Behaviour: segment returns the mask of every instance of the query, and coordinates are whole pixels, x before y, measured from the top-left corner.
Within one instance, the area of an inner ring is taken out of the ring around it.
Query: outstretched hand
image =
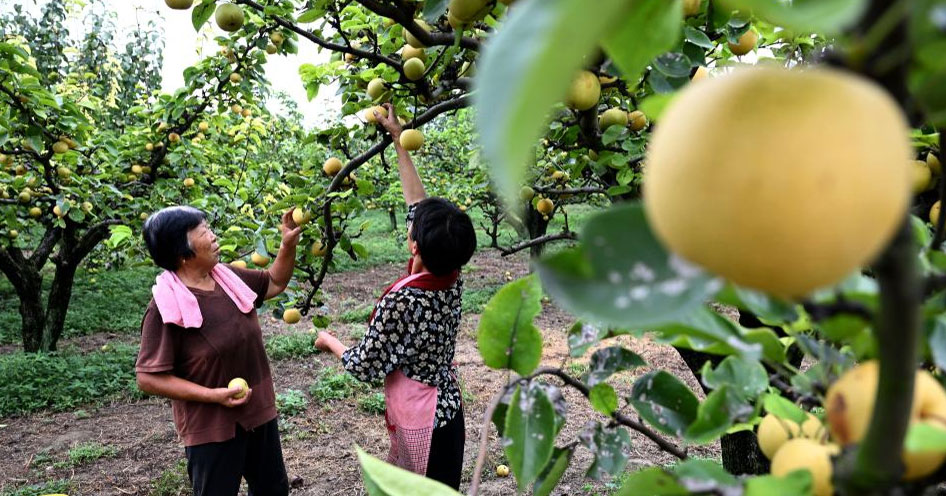
[[[293,219],[293,209],[289,210],[282,215],[282,223],[280,227],[282,234],[282,243],[294,246],[298,244],[302,228],[296,224],[296,223]]]
[[[376,111],[373,111],[378,123],[390,134],[395,144],[398,144],[401,133],[404,129],[399,122],[394,108],[391,103],[382,104],[387,111],[387,116],[385,116]]]

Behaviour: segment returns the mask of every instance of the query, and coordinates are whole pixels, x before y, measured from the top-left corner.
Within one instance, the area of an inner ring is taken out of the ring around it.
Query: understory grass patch
[[[366,392],[371,390],[370,386],[358,380],[343,370],[339,370],[334,368],[327,368],[322,371],[314,384],[310,387],[309,392],[312,397],[319,402],[325,402],[333,400],[349,398],[360,392]]]
[[[369,414],[380,415],[385,413],[386,405],[384,394],[380,392],[374,392],[359,397],[357,403],[359,410]]]
[[[72,490],[72,484],[69,480],[63,479],[50,481],[22,486],[18,488],[8,489],[4,489],[0,496],[39,496],[58,493],[67,494]]]
[[[162,471],[160,475],[151,482],[151,487],[150,496],[184,496],[190,493],[190,484],[187,472],[187,463],[186,459],[180,459],[172,466]]]
[[[50,353],[32,353],[16,352],[0,355],[0,416],[19,415],[41,410],[66,411],[80,406],[100,404],[123,397],[136,398],[144,397],[137,388],[134,368],[138,346],[116,343],[107,351],[80,352],[72,350]]]
[[[265,345],[267,356],[273,361],[308,357],[321,352],[313,345],[317,334],[309,332],[295,332],[297,333],[272,335],[266,340]]]
[[[304,412],[308,406],[308,399],[301,391],[293,389],[288,389],[276,395],[276,408],[280,415],[284,417],[292,417],[300,414]]]

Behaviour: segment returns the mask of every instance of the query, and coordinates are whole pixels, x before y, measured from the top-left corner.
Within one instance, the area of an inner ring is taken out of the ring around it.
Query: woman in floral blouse
[[[388,104],[386,118],[377,113],[378,122],[390,133],[398,156],[399,173],[408,209],[408,247],[410,254],[407,273],[386,290],[374,308],[366,335],[358,345],[348,349],[328,332],[320,332],[315,345],[338,356],[347,371],[360,380],[368,382],[384,382],[386,418],[391,444],[388,461],[406,469],[459,489],[465,438],[464,416],[456,370],[452,364],[461,314],[462,281],[459,271],[470,259],[475,249],[476,237],[471,219],[455,205],[441,198],[428,198],[409,154],[399,144],[401,129],[393,108]]]

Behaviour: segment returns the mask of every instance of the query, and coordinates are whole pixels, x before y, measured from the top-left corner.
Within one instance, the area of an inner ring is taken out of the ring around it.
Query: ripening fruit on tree
[[[190,8],[193,3],[193,0],[165,0],[166,5],[172,9],[181,10],[185,10]]]
[[[828,424],[833,438],[843,445],[858,443],[866,433],[873,411],[879,376],[879,361],[871,360],[858,365],[846,372],[829,387],[825,400]],[[910,413],[910,424],[924,423],[946,432],[946,392],[937,380],[925,370],[918,370],[915,376],[914,392]],[[917,452],[904,449],[901,455],[905,466],[904,480],[914,480],[933,473],[946,459],[946,452],[939,451]]]
[[[374,78],[368,83],[366,92],[368,96],[372,101],[376,101],[382,97],[386,92],[386,88],[385,81],[381,78]]]
[[[422,42],[415,37],[411,32],[404,28],[403,31],[406,43],[415,48],[424,48],[425,46]],[[424,31],[430,32],[431,28],[426,22],[420,19],[415,19],[416,24],[418,24]]]
[[[283,319],[286,323],[291,324],[298,323],[301,319],[301,312],[297,309],[291,308],[285,310],[283,314]]]
[[[62,141],[58,141],[52,145],[53,152],[57,154],[61,154],[65,153],[70,149],[68,143]]]
[[[320,257],[324,256],[327,251],[327,246],[323,244],[320,240],[316,240],[310,247],[310,252],[313,256]]]
[[[368,123],[377,124],[377,119],[374,114],[376,112],[383,117],[388,117],[388,112],[386,108],[382,106],[375,106],[367,109],[363,112],[363,117]]]
[[[566,97],[566,102],[568,106],[576,110],[582,111],[587,110],[595,106],[598,102],[600,98],[601,88],[598,78],[595,74],[589,71],[580,71],[573,81]]]
[[[534,198],[535,194],[534,189],[528,186],[523,186],[520,190],[519,195],[520,199],[524,201],[529,202]]]
[[[246,108],[244,108],[240,113],[242,117],[246,118],[251,116],[252,115],[252,111],[250,109]]]
[[[269,264],[270,258],[255,251],[251,256],[251,262],[257,266],[264,267]]]
[[[542,198],[537,202],[536,207],[537,211],[545,216],[551,214],[554,209],[554,203],[550,199],[546,198]]]
[[[270,43],[266,45],[265,51],[268,52],[266,53],[271,55],[276,53],[278,49],[278,47],[274,44]]]
[[[292,217],[293,221],[299,226],[303,226],[307,224],[312,218],[312,214],[298,207],[293,210]]]
[[[450,0],[448,7],[448,15],[452,16],[459,21],[468,24],[483,17],[488,13],[491,2],[487,0]]]
[[[418,58],[411,58],[404,63],[403,69],[405,76],[408,80],[414,81],[422,79],[425,73],[426,69],[423,61]]]
[[[29,210],[29,216],[33,218],[37,218],[41,216],[42,214],[42,210],[38,207],[31,207]]]
[[[402,60],[407,61],[413,58],[417,58],[426,63],[427,59],[426,52],[424,48],[415,48],[409,45],[405,45],[402,50],[401,55]]]
[[[941,163],[939,159],[933,152],[929,152],[926,157],[926,161],[931,171],[935,175],[940,175],[942,172],[942,168]]]
[[[639,131],[647,127],[648,121],[646,115],[642,111],[638,110],[633,111],[628,113],[627,118],[629,125],[632,131]]]
[[[619,108],[610,108],[599,115],[599,126],[602,131],[613,125],[617,125],[623,127],[628,124],[628,113]]]
[[[739,56],[744,55],[752,51],[755,47],[758,40],[758,34],[750,28],[738,38],[738,43],[729,42],[728,45],[732,54]]]
[[[285,38],[285,37],[281,32],[275,31],[270,34],[270,39],[272,43],[278,46],[282,44],[284,42]]]
[[[242,260],[236,260],[231,262],[230,263],[231,266],[245,269],[247,266],[246,262]]]
[[[817,496],[831,496],[833,492],[833,485],[831,480],[833,471],[833,466],[831,460],[831,455],[837,455],[839,451],[837,446],[820,444],[810,439],[800,438],[790,440],[783,445],[773,457],[771,465],[771,474],[778,477],[783,477],[796,470],[806,469],[810,472],[812,480],[812,495]]]
[[[648,220],[658,238],[673,252],[736,283],[784,297],[801,296],[816,288],[831,285],[872,260],[891,238],[908,208],[912,175],[904,163],[912,155],[907,122],[898,105],[877,85],[848,73],[829,69],[794,70],[772,67],[759,67],[739,70],[686,87],[666,109],[649,145],[646,171],[643,178],[643,196]],[[700,229],[694,229],[694,212],[700,212]],[[850,198],[871,198],[871,202],[851,202]]]
[[[194,186],[195,182],[193,178],[185,178],[183,181],[183,186],[186,188],[190,188]]]
[[[27,188],[25,189],[19,193],[18,197],[18,201],[21,203],[29,203],[31,200],[32,195],[30,190]]]
[[[821,442],[827,438],[827,430],[818,418],[809,413],[806,420],[800,425],[792,420],[780,418],[770,413],[764,416],[757,429],[757,437],[759,446],[764,455],[771,460],[780,447],[786,443],[789,439],[803,437]]]
[[[168,136],[169,142],[174,143],[176,143],[180,141],[180,135],[176,133],[170,133]]]
[[[420,149],[424,142],[424,136],[419,130],[413,129],[406,129],[401,134],[399,140],[401,147],[408,151],[414,151]]]
[[[911,169],[913,177],[913,184],[912,189],[914,194],[921,193],[929,189],[932,183],[932,173],[926,161],[920,160],[913,160]]]
[[[931,207],[929,213],[929,219],[931,223],[935,225],[937,223],[939,214],[940,213],[941,205],[938,199]]]
[[[240,83],[242,80],[242,76],[238,73],[235,72],[230,74],[229,79],[231,83],[236,84]]]
[[[696,82],[705,79],[709,77],[709,70],[704,66],[699,66],[691,77],[691,81]]]
[[[223,31],[233,32],[238,30],[243,26],[244,20],[244,13],[240,7],[231,3],[223,3],[216,8],[215,15],[215,22]]]
[[[323,167],[323,172],[327,175],[332,177],[339,173],[343,167],[341,160],[335,157],[331,157],[324,162]]]
[[[683,12],[685,17],[690,17],[699,14],[701,5],[701,0],[683,0]]]

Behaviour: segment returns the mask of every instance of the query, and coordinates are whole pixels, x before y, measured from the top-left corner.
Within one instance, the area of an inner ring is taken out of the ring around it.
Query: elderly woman
[[[244,477],[252,496],[287,495],[289,488],[277,427],[274,387],[256,310],[266,300],[283,292],[291,278],[300,230],[292,220],[291,211],[282,216],[282,243],[274,263],[267,271],[247,270],[220,264],[217,239],[201,211],[189,206],[164,208],[150,216],[144,224],[143,237],[154,262],[165,271],[157,277],[152,299],[144,315],[141,331],[141,346],[136,364],[137,384],[142,391],[171,399],[176,429],[185,447],[189,475],[195,496],[236,495]],[[244,378],[250,388],[227,387],[233,378]]]
[[[465,438],[465,429],[461,395],[453,360],[461,313],[462,280],[459,276],[461,267],[469,261],[476,247],[476,237],[471,219],[455,205],[441,198],[428,198],[409,154],[399,144],[401,129],[393,108],[388,103],[388,118],[375,113],[379,122],[391,134],[398,158],[400,178],[408,210],[408,248],[410,255],[407,273],[386,290],[374,308],[366,335],[356,347],[347,348],[328,332],[320,332],[315,344],[340,358],[346,370],[361,381],[384,382],[386,418],[391,444],[388,461],[459,490]]]

